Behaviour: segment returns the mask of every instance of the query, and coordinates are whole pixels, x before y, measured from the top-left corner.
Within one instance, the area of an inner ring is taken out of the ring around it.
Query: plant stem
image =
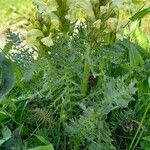
[[[141,120],[138,128],[136,132],[130,145],[129,150],[132,150],[130,149],[134,150],[135,148],[135,146],[133,145],[138,135],[138,133],[139,133],[143,123],[144,123],[147,113],[150,107],[150,103],[149,102],[148,106],[147,106],[145,111]],[[134,147],[133,148],[133,146],[134,146]]]
[[[81,87],[81,93],[84,95],[86,95],[88,90],[88,83],[90,72],[89,56],[90,54],[90,46],[88,46],[86,52],[85,56],[84,69],[82,82]]]
[[[97,84],[97,87],[102,87],[102,84],[104,84],[104,75],[107,63],[107,58],[106,58],[102,60],[101,60],[100,64],[102,64],[98,67],[100,67],[100,72]]]

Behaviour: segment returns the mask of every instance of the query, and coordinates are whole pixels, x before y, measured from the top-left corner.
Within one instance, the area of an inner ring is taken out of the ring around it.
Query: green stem
[[[47,50],[45,46],[40,45],[40,46],[37,47],[38,51],[39,58],[43,58],[41,57],[47,58],[48,61],[51,66],[53,63],[51,59],[51,58],[50,54],[49,56]]]
[[[84,69],[82,82],[81,87],[81,93],[84,95],[86,95],[88,90],[88,83],[90,72],[89,56],[90,54],[90,48],[88,45],[87,50],[85,56]]]
[[[141,129],[146,117],[148,111],[150,107],[150,103],[149,102],[148,106],[147,106],[143,116],[141,120],[138,128],[136,132],[130,145],[129,150],[132,150],[130,149],[134,150],[135,148],[135,146],[133,145],[140,131],[140,129]],[[133,146],[134,146],[134,147],[133,148]]]
[[[101,87],[103,82],[103,75],[101,73],[98,78],[97,87]]]
[[[108,60],[106,59],[108,58],[101,60],[100,64],[102,64],[98,67],[100,67],[100,73],[98,78],[97,87],[102,87],[102,86],[104,83],[104,74]]]

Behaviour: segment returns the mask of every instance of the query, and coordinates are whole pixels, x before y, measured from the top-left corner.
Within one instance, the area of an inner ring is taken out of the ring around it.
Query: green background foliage
[[[33,5],[27,1],[16,1],[14,6],[20,16],[22,14],[24,22],[20,23],[22,27],[26,26],[27,32],[20,39],[20,34],[16,34],[7,29],[6,34],[7,41],[0,54],[0,130],[0,149],[9,150],[81,150],[139,150],[148,150],[150,143],[150,119],[150,62],[149,33],[143,22],[147,23],[144,19],[148,17],[150,7],[148,2],[124,0],[117,1],[85,0],[81,1],[61,0],[33,0]],[[5,1],[0,1],[0,4],[4,4],[3,11],[9,12],[9,17],[7,17],[4,20],[15,24],[18,14],[14,9],[10,11],[11,3],[8,6]],[[25,6],[29,9],[24,14]],[[7,13],[2,13],[6,17]],[[21,27],[16,24],[16,28]],[[15,14],[15,18],[11,19]]]

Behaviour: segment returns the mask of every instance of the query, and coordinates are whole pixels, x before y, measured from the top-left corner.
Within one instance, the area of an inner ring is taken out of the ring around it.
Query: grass
[[[49,13],[50,7],[47,8],[48,2],[44,5],[39,1],[35,1],[35,5],[41,9],[35,9],[31,14],[29,22],[28,33],[24,37],[29,44],[33,45],[33,48],[29,47],[15,34],[10,31],[6,32],[8,41],[0,54],[0,127],[0,149],[5,150],[9,150],[10,146],[17,150],[39,150],[43,149],[56,150],[132,150],[146,150],[149,148],[150,124],[149,118],[150,104],[150,85],[149,81],[150,69],[150,54],[148,50],[148,45],[149,27],[146,25],[147,21],[147,15],[137,27],[141,29],[136,35],[130,32],[131,22],[125,28],[120,27],[118,31],[115,20],[120,23],[118,12],[113,6],[107,6],[99,13],[99,8],[94,6],[95,0],[91,5],[89,1],[83,0],[79,6],[72,5],[73,1],[70,1],[69,7],[63,3],[60,5],[53,3],[52,9],[56,10],[52,13]],[[0,0],[0,8],[2,11],[2,16],[1,23],[4,29],[12,25],[16,28],[23,25],[32,7],[30,0]],[[68,20],[64,17],[69,14],[70,19],[77,17],[83,20],[83,16],[88,18],[84,23],[77,26],[73,22],[73,20]],[[132,5],[124,4],[119,3],[120,8],[126,16],[125,19],[132,16],[127,13]],[[83,6],[84,12],[94,12],[89,15],[78,11],[81,4]],[[92,14],[98,20],[96,23],[89,19]],[[143,40],[146,41],[146,46],[142,46]],[[38,55],[37,59],[33,58],[35,54]],[[146,30],[147,36],[142,32]],[[113,22],[108,24],[108,19]],[[103,2],[98,5],[104,6]],[[10,53],[12,49],[14,53]]]

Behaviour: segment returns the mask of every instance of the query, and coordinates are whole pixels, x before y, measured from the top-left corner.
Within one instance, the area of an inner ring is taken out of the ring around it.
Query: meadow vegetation
[[[150,1],[134,0],[42,0],[25,1],[13,0],[10,2],[0,0],[0,10],[2,10],[2,18],[0,22],[3,26],[7,24],[13,24],[17,28],[19,33],[13,32],[5,27],[6,44],[1,50],[0,57],[0,150],[149,150],[150,146],[150,43],[150,30],[148,20],[150,20]],[[22,29],[27,31],[23,35],[19,35]]]

